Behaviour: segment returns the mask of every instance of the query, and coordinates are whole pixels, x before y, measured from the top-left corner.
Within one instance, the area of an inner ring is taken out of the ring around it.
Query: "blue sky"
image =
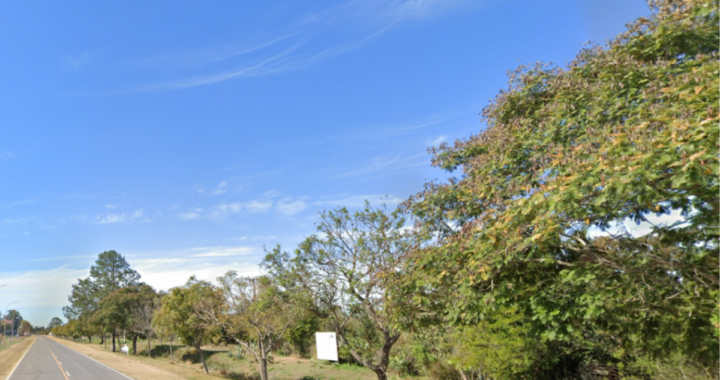
[[[313,231],[318,211],[337,206],[357,207],[366,199],[376,204],[382,196],[392,207],[420,189],[427,180],[445,176],[429,165],[428,147],[481,132],[479,112],[506,83],[506,72],[521,64],[543,61],[565,64],[589,41],[602,43],[622,31],[625,23],[649,12],[642,0],[535,1],[431,0],[285,1],[255,2],[139,2],[74,2],[73,7],[54,1],[0,3],[0,101],[0,174],[0,253],[4,259],[0,277],[0,309],[11,301],[36,326],[60,315],[72,283],[86,276],[98,252],[113,249],[123,254],[148,283],[163,290],[184,283],[191,274],[211,280],[230,269],[247,274],[257,273],[264,245],[283,244],[288,250]]]

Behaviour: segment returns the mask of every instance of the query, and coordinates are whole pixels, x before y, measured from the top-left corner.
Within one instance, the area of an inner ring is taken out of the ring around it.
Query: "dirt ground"
[[[30,338],[25,338],[21,341],[16,343],[0,352],[0,379],[6,379],[24,354],[34,341],[36,337],[28,337]]]
[[[202,373],[193,373],[182,367],[169,364],[150,363],[146,363],[146,358],[141,357],[109,352],[105,350],[100,345],[81,344],[62,339],[51,337],[55,341],[92,358],[136,380],[175,380],[179,378],[203,380],[208,379],[217,380],[217,377],[206,375]]]

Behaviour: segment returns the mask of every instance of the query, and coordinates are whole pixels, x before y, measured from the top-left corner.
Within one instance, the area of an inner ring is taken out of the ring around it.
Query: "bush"
[[[428,372],[429,377],[434,380],[462,380],[462,377],[458,370],[449,364],[442,361],[438,361],[431,363]]]

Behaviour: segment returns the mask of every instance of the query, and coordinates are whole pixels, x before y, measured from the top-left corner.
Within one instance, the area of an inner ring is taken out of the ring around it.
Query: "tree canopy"
[[[511,76],[510,85],[482,112],[487,128],[478,135],[433,149],[433,166],[461,173],[446,183],[433,182],[404,205],[419,219],[418,229],[431,244],[414,255],[409,272],[416,273],[408,283],[417,293],[416,302],[444,310],[448,320],[461,325],[478,325],[515,310],[532,336],[579,360],[584,368],[565,369],[600,373],[614,371],[641,358],[680,352],[708,364],[717,363],[717,320],[719,195],[718,166],[718,12],[714,1],[657,1],[652,17],[639,19],[606,47],[589,47],[565,68],[540,64],[520,68]]]
[[[251,353],[260,367],[260,375],[262,380],[268,380],[268,357],[275,343],[282,338],[287,330],[300,314],[279,287],[276,281],[267,276],[251,277],[239,277],[236,272],[230,271],[218,279],[227,305],[227,311],[224,316],[219,318],[208,314],[209,319],[215,321],[221,326],[225,328],[225,333],[229,335],[247,351]]]
[[[296,298],[304,300],[303,305],[317,315],[330,319],[339,339],[355,360],[375,372],[379,379],[386,379],[391,349],[400,337],[401,310],[408,306],[404,297],[390,298],[388,293],[401,269],[402,260],[413,244],[412,234],[405,228],[405,219],[401,213],[389,210],[383,205],[377,209],[366,203],[364,208],[351,213],[346,207],[324,212],[317,227],[319,234],[311,236],[301,243],[292,258],[278,247],[265,257],[264,266],[288,288],[297,292]],[[352,323],[358,323],[367,328],[366,333],[356,337],[351,334]]]
[[[223,296],[221,290],[206,281],[197,280],[193,275],[184,286],[172,288],[168,294],[163,298],[162,305],[152,322],[160,329],[169,329],[175,332],[185,343],[193,346],[199,351],[205,373],[209,372],[201,346],[217,331],[217,324],[207,316],[211,315],[219,315],[223,306]]]

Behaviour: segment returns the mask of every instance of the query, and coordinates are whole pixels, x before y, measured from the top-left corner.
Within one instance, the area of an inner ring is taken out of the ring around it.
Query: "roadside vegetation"
[[[53,335],[100,344],[117,352],[119,335],[127,337],[132,354],[178,363],[192,362],[204,371],[235,379],[359,378],[504,379],[716,379],[718,371],[720,327],[718,238],[720,234],[719,107],[719,16],[717,2],[705,0],[651,0],[652,17],[638,19],[606,46],[587,46],[565,67],[542,64],[521,67],[511,75],[509,85],[481,113],[487,128],[476,135],[431,149],[434,166],[458,174],[446,181],[430,183],[396,209],[370,204],[354,211],[341,207],[321,213],[316,232],[290,251],[277,247],[269,248],[262,264],[266,275],[244,278],[231,271],[213,283],[192,277],[184,285],[162,293],[141,282],[140,276],[117,251],[101,252],[88,277],[74,285],[64,312],[69,323],[49,327]],[[314,361],[314,332],[331,330],[338,335],[340,364]],[[320,374],[319,367],[339,371]]]

